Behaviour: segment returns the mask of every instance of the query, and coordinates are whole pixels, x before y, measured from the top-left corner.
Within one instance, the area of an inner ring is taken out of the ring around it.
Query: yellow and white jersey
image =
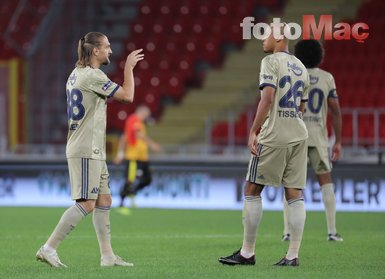
[[[300,103],[307,100],[307,89],[309,85],[309,78],[307,70],[300,60],[286,52],[278,52],[267,56],[262,60],[261,64],[259,88],[261,90],[266,86],[270,86],[276,89],[273,103],[266,119],[263,124],[258,138],[258,142],[265,145],[273,147],[285,147],[293,145],[308,138],[308,134],[304,121],[303,123],[301,112],[299,111]]]
[[[88,158],[102,160],[106,159],[105,145],[106,137],[106,120],[107,98],[112,96],[120,86],[113,82],[99,69],[95,69],[88,66],[83,68],[77,67],[74,69],[69,77],[66,85],[67,105],[69,132],[68,131],[66,154],[67,158]]]
[[[304,121],[309,133],[308,145],[324,148],[328,146],[327,125],[328,101],[327,103],[328,98],[338,98],[334,78],[330,73],[318,68],[312,68],[308,70],[310,77],[310,84],[307,104],[304,116]]]

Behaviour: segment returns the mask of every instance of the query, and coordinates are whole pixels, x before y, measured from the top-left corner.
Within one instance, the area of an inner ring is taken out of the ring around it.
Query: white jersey
[[[327,125],[328,101],[327,103],[328,98],[338,98],[334,78],[330,73],[318,68],[308,69],[310,77],[310,84],[308,98],[309,96],[304,116],[304,121],[309,132],[309,136],[308,145],[324,148],[328,146]]]
[[[308,138],[308,133],[304,122],[303,122],[301,113],[299,109],[301,102],[307,101],[307,89],[309,85],[309,78],[307,70],[300,60],[286,52],[277,52],[267,56],[261,61],[260,80],[259,87],[261,91],[266,86],[270,86],[276,89],[273,103],[267,117],[262,126],[258,139],[258,143],[273,147],[285,147],[293,145]]]
[[[66,154],[67,158],[87,158],[101,160],[106,160],[105,144],[106,140],[106,120],[107,98],[112,96],[120,86],[113,82],[99,69],[95,69],[88,66],[83,68],[77,67],[74,69],[68,79],[66,87],[69,133],[68,131]]]

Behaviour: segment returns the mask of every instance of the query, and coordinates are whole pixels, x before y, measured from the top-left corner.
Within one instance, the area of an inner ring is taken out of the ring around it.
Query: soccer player
[[[288,203],[288,220],[290,229],[292,233],[288,250],[285,256],[274,265],[283,266],[299,266],[298,257],[306,216],[302,191],[306,184],[306,173],[307,141],[308,135],[306,127],[302,119],[302,113],[304,109],[304,104],[307,100],[307,89],[309,81],[308,73],[304,65],[295,57],[288,53],[288,38],[275,39],[272,32],[268,38],[263,41],[263,50],[268,53],[272,52],[273,54],[266,56],[261,63],[259,88],[261,92],[261,97],[253,124],[250,131],[248,145],[251,152],[251,156],[246,177],[246,184],[244,192],[243,221],[244,234],[242,248],[229,256],[219,258],[219,262],[228,265],[255,265],[255,244],[257,231],[262,217],[262,204],[261,193],[266,185],[279,186],[283,185]],[[258,137],[256,132],[261,128]]]
[[[126,119],[124,134],[120,137],[117,156],[114,163],[120,164],[125,156],[126,171],[125,173],[126,181],[121,190],[120,195],[121,199],[120,206],[122,210],[118,211],[124,214],[128,214],[128,208],[124,208],[124,201],[125,197],[130,195],[132,204],[135,208],[134,196],[142,189],[150,184],[152,179],[149,160],[148,150],[149,148],[156,153],[160,150],[160,145],[149,137],[146,132],[145,122],[151,115],[150,109],[146,106],[141,105],[137,108],[135,112]]]
[[[69,132],[68,133],[66,153],[68,164],[71,187],[71,195],[75,203],[64,212],[56,227],[46,242],[38,251],[36,255],[37,260],[44,262],[53,267],[67,267],[60,260],[57,253],[59,245],[84,217],[93,211],[93,222],[100,248],[101,256],[101,266],[130,266],[134,264],[123,261],[119,256],[115,255],[111,246],[110,233],[110,220],[109,216],[111,203],[111,197],[109,185],[109,175],[106,163],[105,141],[106,133],[106,114],[107,98],[111,97],[124,103],[131,103],[134,98],[134,85],[133,70],[137,62],[143,59],[142,50],[135,50],[128,55],[124,68],[124,84],[120,86],[109,79],[99,68],[110,63],[109,57],[112,52],[108,39],[104,34],[96,32],[90,32],[80,39],[78,45],[78,60],[75,68],[70,75],[66,85]]]
[[[319,41],[313,40],[302,40],[297,43],[295,47],[295,55],[307,67],[310,77],[309,98],[303,118],[309,133],[308,146],[308,156],[311,165],[316,174],[321,189],[323,202],[325,209],[328,233],[327,240],[332,241],[343,241],[343,238],[336,232],[336,203],[334,191],[334,187],[331,176],[332,165],[329,159],[328,149],[327,122],[328,107],[331,114],[332,124],[335,136],[335,142],[333,146],[331,160],[335,161],[340,158],[341,150],[341,116],[334,78],[330,73],[318,68],[323,59],[324,51]],[[287,217],[287,202],[284,200],[284,234],[282,240],[288,240],[290,237],[290,231],[286,221]]]

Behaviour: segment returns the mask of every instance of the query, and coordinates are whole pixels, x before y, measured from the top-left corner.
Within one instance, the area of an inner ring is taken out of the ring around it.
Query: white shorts
[[[278,187],[282,185],[287,188],[304,189],[306,185],[307,165],[307,141],[305,140],[295,145],[283,148],[270,147],[258,144],[257,149],[257,156],[251,156],[247,173],[246,180],[252,183],[263,185],[276,186]]]
[[[310,147],[309,145],[308,150],[308,156],[310,164],[317,175],[321,174],[330,173],[332,169],[332,164],[329,158],[328,148],[321,148],[312,146]]]
[[[71,188],[71,196],[73,200],[86,199],[96,200],[99,194],[110,194],[109,179],[109,175],[106,163],[104,160],[97,160],[86,158],[67,158],[68,163],[69,173]]]

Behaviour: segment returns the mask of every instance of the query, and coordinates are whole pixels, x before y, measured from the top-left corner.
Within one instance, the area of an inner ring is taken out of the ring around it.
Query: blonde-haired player
[[[60,260],[57,253],[59,245],[84,217],[93,211],[93,223],[99,244],[101,255],[100,266],[132,266],[133,264],[126,262],[114,253],[111,246],[110,227],[110,221],[109,217],[111,202],[111,195],[109,185],[109,175],[106,163],[106,118],[107,98],[111,97],[126,104],[132,102],[134,98],[134,85],[133,70],[137,62],[143,59],[142,50],[136,50],[129,54],[126,60],[124,70],[124,84],[120,86],[109,79],[99,68],[110,63],[109,57],[112,52],[108,39],[104,34],[96,32],[90,32],[80,39],[78,45],[78,60],[75,68],[70,75],[66,84],[68,121],[69,128],[66,151],[71,187],[71,195],[75,203],[64,212],[56,227],[46,242],[38,251],[36,255],[37,259],[54,267],[67,267]]]

